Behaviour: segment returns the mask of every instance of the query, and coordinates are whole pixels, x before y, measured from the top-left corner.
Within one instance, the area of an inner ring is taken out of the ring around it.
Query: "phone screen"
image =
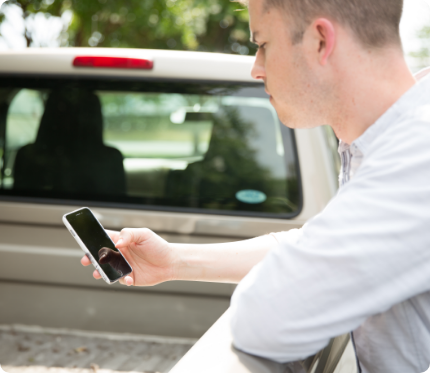
[[[73,229],[98,263],[110,281],[115,281],[122,277],[131,273],[132,269],[125,260],[120,252],[115,247],[112,241],[100,224],[89,209],[85,208],[65,216],[67,220]]]

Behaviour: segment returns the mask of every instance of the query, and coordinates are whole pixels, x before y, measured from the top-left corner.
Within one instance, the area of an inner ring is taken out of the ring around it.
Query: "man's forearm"
[[[267,235],[248,240],[230,243],[193,245],[191,244],[170,244],[173,250],[178,254],[174,274],[175,280],[201,281],[212,282],[237,283],[241,281],[252,268],[263,259],[267,252],[278,244],[274,236]]]

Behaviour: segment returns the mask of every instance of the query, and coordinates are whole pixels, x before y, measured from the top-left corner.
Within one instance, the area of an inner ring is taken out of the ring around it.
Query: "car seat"
[[[244,205],[234,197],[238,191],[245,189],[255,189],[270,195],[270,185],[268,185],[269,174],[268,170],[261,166],[256,159],[256,151],[250,145],[248,139],[254,130],[255,123],[243,119],[238,109],[233,107],[225,107],[212,117],[213,127],[208,149],[202,160],[188,165],[184,171],[176,170],[170,171],[166,180],[166,196],[174,206],[192,207],[196,208],[235,209],[240,203],[242,209],[253,209],[257,207]]]
[[[125,178],[122,154],[117,149],[103,145],[103,121],[100,100],[94,93],[78,89],[58,89],[51,92],[48,98],[35,142],[22,147],[17,153],[14,166],[14,189],[38,192],[49,192],[53,195],[96,196],[100,194],[107,195],[124,195],[126,190]]]

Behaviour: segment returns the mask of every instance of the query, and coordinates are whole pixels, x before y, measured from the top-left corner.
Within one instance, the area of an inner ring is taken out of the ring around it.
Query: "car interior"
[[[234,96],[234,89],[222,94],[217,92],[208,94],[165,92],[154,92],[144,85],[137,90],[89,86],[85,83],[69,82],[62,84],[55,83],[54,87],[11,87],[3,91],[4,113],[3,151],[1,150],[0,194],[22,197],[117,203],[127,206],[154,208],[203,210],[210,213],[259,214],[294,214],[299,210],[300,198],[297,157],[295,152],[293,132],[281,125],[266,99],[251,96]],[[252,199],[239,197],[246,194],[258,197]]]
[[[14,167],[14,190],[37,190],[83,194],[107,194],[122,195],[126,193],[125,177],[122,154],[116,149],[103,144],[103,127],[100,101],[94,93],[82,90],[67,91],[61,90],[54,90],[49,95],[40,124],[35,142],[24,146],[19,149],[16,155]]]

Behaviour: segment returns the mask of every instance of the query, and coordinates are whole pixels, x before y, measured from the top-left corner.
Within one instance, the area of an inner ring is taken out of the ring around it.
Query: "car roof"
[[[28,74],[69,75],[133,77],[144,77],[207,80],[256,82],[251,77],[250,73],[255,57],[215,53],[141,49],[115,48],[30,48],[22,50],[0,51],[0,74],[8,73]],[[123,57],[149,59],[155,64],[152,70],[102,68],[75,67],[71,64],[76,56],[92,56]]]

